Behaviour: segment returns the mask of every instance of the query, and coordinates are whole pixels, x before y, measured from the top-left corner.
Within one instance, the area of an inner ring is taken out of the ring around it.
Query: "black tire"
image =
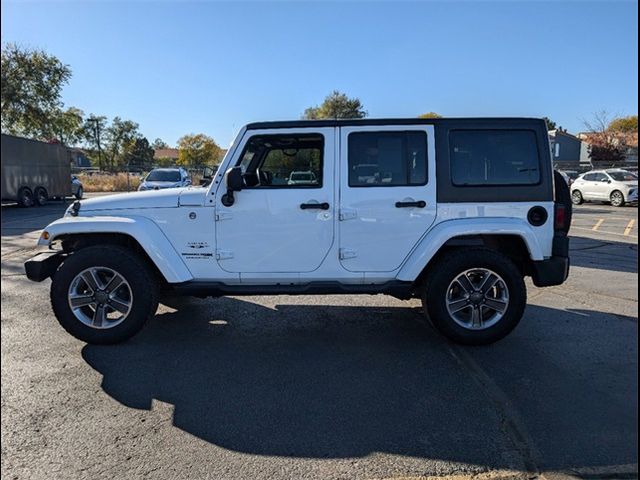
[[[527,293],[522,273],[508,257],[492,250],[481,248],[475,248],[466,250],[456,250],[446,254],[438,259],[436,263],[430,267],[430,272],[427,276],[422,294],[423,308],[434,327],[447,338],[457,343],[465,345],[484,345],[493,343],[503,338],[513,330],[521,320],[525,310]],[[464,327],[457,323],[447,309],[447,297],[449,293],[449,287],[456,278],[467,270],[480,268],[491,270],[501,277],[508,291],[509,299],[506,309],[500,319],[494,324],[483,329],[474,330]]]
[[[584,203],[584,199],[580,191],[575,189],[572,193],[571,200],[574,205],[580,205]]]
[[[75,195],[75,197],[77,200],[81,200],[83,197],[83,187],[79,187]]]
[[[125,248],[117,246],[93,246],[81,249],[70,255],[59,267],[52,279],[50,297],[53,310],[61,326],[74,337],[91,344],[113,344],[122,342],[130,338],[140,331],[147,321],[155,315],[158,305],[158,294],[159,288],[157,279],[145,261],[136,254]],[[131,309],[120,324],[106,329],[94,328],[83,323],[75,316],[69,305],[68,295],[71,283],[79,273],[91,267],[106,267],[119,273],[128,283],[132,292]]]
[[[46,189],[43,187],[38,187],[35,189],[34,196],[35,204],[38,206],[45,206],[49,198]]]
[[[23,187],[18,190],[17,202],[20,207],[25,208],[30,207],[34,205],[34,197],[32,191],[27,187]]]
[[[611,193],[610,198],[610,202],[612,206],[617,207],[621,207],[625,206],[626,202],[625,201],[624,194],[618,190],[616,190]]]

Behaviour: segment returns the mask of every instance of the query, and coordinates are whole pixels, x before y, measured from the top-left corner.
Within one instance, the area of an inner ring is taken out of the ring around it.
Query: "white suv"
[[[620,169],[611,169],[607,170],[596,170],[585,173],[576,179],[571,185],[572,202],[577,205],[581,204],[585,201],[605,201],[616,207],[621,207],[628,203],[636,203],[638,200],[638,178],[636,174]]]
[[[503,119],[448,119],[328,120],[255,123],[243,127],[207,188],[178,188],[103,197],[74,202],[63,217],[47,226],[37,243],[49,249],[26,262],[27,277],[37,282],[51,277],[51,302],[58,321],[69,333],[89,343],[116,343],[133,336],[155,312],[161,296],[178,294],[200,296],[298,294],[388,294],[401,299],[421,298],[427,318],[448,338],[464,344],[488,344],[505,336],[519,323],[526,306],[525,276],[531,276],[537,286],[561,285],[568,276],[568,235],[571,213],[570,191],[561,176],[553,174],[545,122],[538,119],[507,118]],[[290,172],[302,172],[314,181],[289,183],[283,181]]]

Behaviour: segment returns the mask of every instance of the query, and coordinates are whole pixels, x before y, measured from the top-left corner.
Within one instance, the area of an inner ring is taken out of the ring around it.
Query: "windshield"
[[[572,171],[565,171],[565,174],[570,178],[574,180],[578,178],[579,175],[578,172]]]
[[[176,182],[178,182],[182,179],[179,171],[156,170],[152,170],[146,178],[146,181]]]
[[[610,176],[616,181],[634,181],[638,179],[637,175],[633,174],[632,172],[622,171],[611,171],[606,173]]]

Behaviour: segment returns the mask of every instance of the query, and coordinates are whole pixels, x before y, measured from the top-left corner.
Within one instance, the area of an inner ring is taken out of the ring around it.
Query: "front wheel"
[[[50,296],[53,310],[61,326],[74,337],[91,344],[112,344],[124,341],[135,335],[156,312],[158,304],[157,294],[158,288],[155,277],[146,264],[137,254],[118,246],[94,246],[81,249],[70,255],[59,267],[52,280]]]
[[[426,281],[422,296],[423,305],[433,325],[446,337],[457,343],[468,345],[485,345],[500,340],[512,331],[522,318],[526,304],[526,287],[521,273],[509,258],[492,250],[484,249],[472,249],[463,251],[455,251],[444,256],[432,267]]]
[[[617,191],[612,192],[610,196],[610,201],[612,206],[617,207],[621,207],[625,205],[625,200],[624,196],[622,192],[615,190]]]

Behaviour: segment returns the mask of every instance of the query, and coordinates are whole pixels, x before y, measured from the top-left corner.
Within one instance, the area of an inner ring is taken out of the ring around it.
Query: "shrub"
[[[77,176],[83,186],[85,192],[112,192],[127,191],[127,173],[108,174],[100,173],[98,174],[80,174]],[[141,182],[142,177],[140,176],[131,174],[129,177],[129,190],[136,191]]]

